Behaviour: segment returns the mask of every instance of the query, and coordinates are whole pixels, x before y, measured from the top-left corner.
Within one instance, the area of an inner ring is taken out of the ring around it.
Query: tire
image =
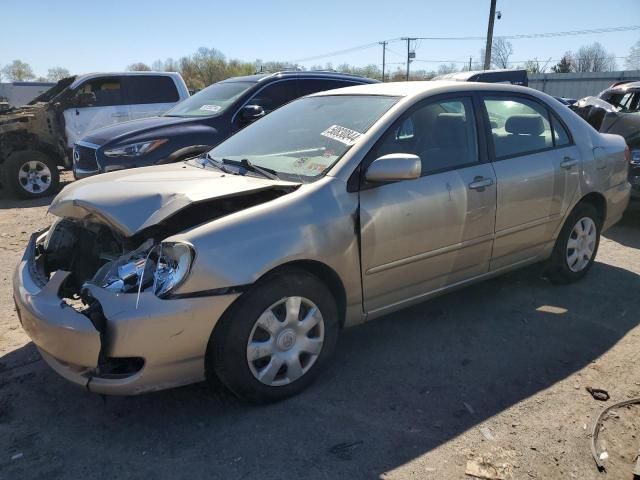
[[[57,192],[59,188],[59,173],[57,167],[57,163],[48,155],[42,152],[33,150],[25,150],[12,153],[7,158],[2,167],[4,175],[3,181],[3,185],[7,191],[19,198],[28,199],[38,198],[51,195]]]
[[[239,298],[223,316],[211,336],[207,351],[205,368],[208,380],[215,386],[217,378],[237,396],[252,403],[269,403],[282,400],[299,393],[312,383],[334,351],[340,329],[336,302],[326,286],[314,276],[302,270],[288,269],[266,277]],[[300,298],[300,306],[297,315],[286,315],[286,309],[295,310],[296,298]],[[317,321],[316,325],[305,334],[304,329]],[[260,348],[250,348],[249,341],[254,347],[258,344]],[[314,315],[312,311],[314,306],[318,309]],[[309,321],[305,326],[300,319]],[[254,360],[249,361],[249,352]],[[269,315],[269,311],[274,315],[275,319]]]
[[[584,277],[593,265],[599,245],[602,221],[596,208],[591,203],[580,203],[574,209],[566,220],[558,237],[548,264],[546,274],[550,281],[557,284],[567,284],[575,282]],[[586,232],[586,236],[578,233],[578,227]],[[593,231],[593,239],[589,234]],[[587,254],[591,252],[587,260]]]

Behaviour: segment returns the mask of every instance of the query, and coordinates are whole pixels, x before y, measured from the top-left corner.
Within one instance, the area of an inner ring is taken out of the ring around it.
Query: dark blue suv
[[[196,156],[210,149],[240,129],[294,99],[313,93],[332,89],[378,82],[371,79],[353,75],[318,71],[291,71],[231,78],[211,85],[178,104],[161,116],[129,121],[96,130],[75,144],[73,155],[73,169],[75,178],[83,178],[95,174],[118,170],[179,161]]]

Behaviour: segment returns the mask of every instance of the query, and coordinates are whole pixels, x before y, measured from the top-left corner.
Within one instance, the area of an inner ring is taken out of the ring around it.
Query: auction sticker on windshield
[[[353,145],[356,141],[362,134],[359,132],[352,130],[348,128],[337,125],[333,125],[327,129],[320,134],[324,136],[332,139],[342,143],[348,146]]]
[[[217,112],[221,110],[221,107],[217,105],[211,105],[205,104],[200,107],[200,110],[204,110],[213,112]]]

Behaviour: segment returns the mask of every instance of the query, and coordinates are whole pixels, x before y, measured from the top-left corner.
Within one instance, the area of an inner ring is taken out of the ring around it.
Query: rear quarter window
[[[175,83],[172,78],[165,76],[150,76],[143,75],[137,76],[125,77],[125,84],[126,98],[129,104],[174,103],[179,101],[179,95]]]

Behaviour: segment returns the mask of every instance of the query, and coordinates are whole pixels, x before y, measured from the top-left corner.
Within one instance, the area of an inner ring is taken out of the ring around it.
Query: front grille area
[[[98,168],[96,157],[96,149],[89,147],[81,145],[76,144],[74,148],[73,161],[74,159],[74,167],[78,169],[85,170],[97,170]]]

